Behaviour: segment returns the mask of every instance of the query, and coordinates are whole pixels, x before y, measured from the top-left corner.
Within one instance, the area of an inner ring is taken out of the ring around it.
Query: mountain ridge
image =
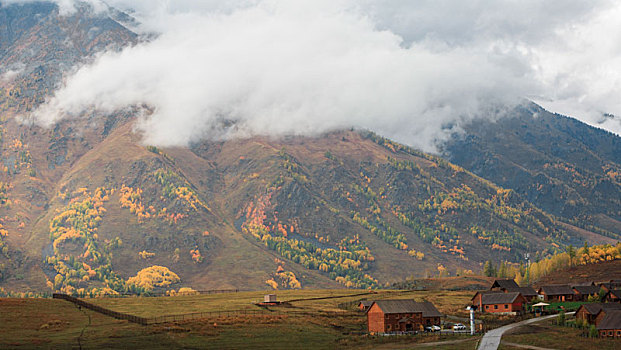
[[[611,212],[593,212],[609,219],[610,227],[598,223],[578,229],[570,218],[540,210],[538,197],[516,185],[500,187],[494,173],[477,165],[486,162],[473,151],[474,162],[453,152],[457,164],[363,130],[340,130],[316,136],[256,137],[241,139],[199,141],[188,147],[160,147],[144,145],[140,134],[134,132],[138,113],[132,108],[104,115],[92,110],[46,129],[17,120],[48,97],[73,66],[90,61],[95,53],[105,49],[117,50],[139,40],[136,35],[110,17],[93,19],[83,9],[68,17],[59,18],[57,8],[44,7],[45,19],[23,25],[23,34],[10,45],[0,45],[0,63],[7,67],[16,62],[14,52],[29,47],[41,55],[22,57],[24,67],[14,80],[0,81],[0,100],[3,170],[0,175],[0,286],[17,290],[60,291],[81,295],[124,292],[147,293],[154,291],[135,282],[140,271],[177,274],[182,282],[170,285],[163,281],[154,287],[160,291],[183,286],[199,289],[326,288],[344,287],[379,288],[412,276],[459,274],[480,270],[483,262],[490,259],[521,263],[526,252],[540,258],[570,243],[605,243],[620,239]],[[57,43],[70,37],[54,27],[76,26],[74,48],[66,53]],[[0,7],[2,15],[12,6],[21,9],[12,15],[28,19],[41,3]],[[600,142],[620,142],[598,134],[580,133],[598,147]],[[112,23],[93,36],[86,35],[94,20]],[[63,64],[54,70],[46,69],[49,56],[59,57]],[[600,157],[616,168],[616,153],[612,150]],[[501,174],[521,167],[528,172],[534,165],[515,163]],[[488,154],[503,154],[504,149],[491,140],[484,144],[496,147]],[[562,153],[557,158],[568,157],[566,164],[576,160]],[[599,163],[593,161],[589,169],[596,169]],[[546,138],[533,135],[541,144]],[[613,197],[606,202],[616,206]]]

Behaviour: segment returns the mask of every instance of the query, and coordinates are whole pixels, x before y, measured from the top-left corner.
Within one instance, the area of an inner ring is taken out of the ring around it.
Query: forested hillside
[[[525,253],[542,258],[574,242],[609,242],[619,238],[614,225],[619,209],[615,170],[617,153],[612,150],[599,156],[611,166],[584,181],[604,204],[589,216],[603,215],[609,224],[576,227],[563,222],[582,217],[546,204],[545,196],[533,196],[518,186],[500,186],[446,160],[394,142],[367,130],[341,130],[313,137],[295,136],[276,138],[258,136],[224,140],[205,139],[188,147],[161,147],[145,144],[135,128],[139,115],[133,108],[106,114],[90,110],[44,128],[31,122],[29,111],[49,97],[74,66],[90,61],[102,48],[116,50],[142,40],[122,24],[132,18],[114,11],[94,15],[84,6],[74,14],[60,17],[54,4],[35,2],[0,6],[0,65],[4,79],[0,79],[0,118],[2,165],[0,176],[0,286],[6,290],[62,291],[79,295],[162,292],[189,286],[195,289],[243,289],[329,287],[378,288],[411,276],[445,275],[482,270],[485,260],[520,262]],[[618,145],[618,140],[595,132],[583,138],[594,145]],[[576,211],[591,202],[574,202]],[[610,190],[594,191],[599,186],[612,186]],[[541,168],[554,169],[554,162]]]
[[[534,204],[576,226],[602,234],[617,240],[621,237],[621,138],[609,132],[589,126],[577,120],[548,112],[533,103],[517,108],[495,122],[476,121],[467,126],[464,134],[458,135],[445,146],[445,157],[451,161],[504,187],[512,189]]]

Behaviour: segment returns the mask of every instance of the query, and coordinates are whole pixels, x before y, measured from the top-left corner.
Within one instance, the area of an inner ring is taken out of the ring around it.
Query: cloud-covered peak
[[[51,123],[93,107],[108,112],[136,105],[149,105],[149,112],[141,118],[140,127],[149,143],[164,145],[182,145],[206,137],[243,136],[253,134],[314,134],[338,128],[355,127],[367,128],[426,150],[433,150],[436,143],[464,122],[478,116],[493,115],[498,106],[512,106],[528,96],[558,108],[576,105],[576,112],[561,110],[596,125],[604,112],[621,116],[618,77],[621,66],[617,45],[621,26],[615,19],[621,7],[610,1],[583,2],[579,1],[483,1],[465,4],[460,1],[426,1],[408,2],[385,0],[346,1],[283,1],[279,0],[222,2],[216,1],[136,1],[110,0],[109,4],[132,13],[142,24],[138,30],[160,33],[154,40],[114,53],[102,54],[94,63],[78,69],[48,102],[34,112],[42,123]],[[621,133],[621,125],[608,118],[603,125],[613,132]]]

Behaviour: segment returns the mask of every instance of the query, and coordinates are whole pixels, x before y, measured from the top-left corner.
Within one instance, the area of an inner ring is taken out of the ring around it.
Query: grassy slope
[[[115,298],[87,299],[91,302],[118,311],[145,317],[151,317],[159,315],[165,315],[201,312],[235,310],[253,310],[258,308],[251,303],[263,300],[264,291],[229,293],[207,295],[146,298]],[[360,296],[355,295],[366,292],[359,290],[321,290],[308,289],[304,290],[289,290],[276,292],[278,299],[282,301],[323,297],[340,297],[320,300],[304,300],[292,302],[293,308],[281,308],[282,312],[293,311],[343,311],[336,306],[342,303],[359,300],[392,299],[411,299],[432,301],[442,313],[453,314],[461,310],[470,300],[472,292],[468,291],[378,291],[370,295]]]
[[[580,335],[582,331],[577,329],[555,326],[548,321],[531,325],[523,326],[509,332],[502,337],[502,342],[533,346],[552,349],[565,349],[569,350],[588,349],[596,349],[607,350],[618,349],[618,340],[584,338]],[[507,344],[503,344],[498,348],[505,350],[518,348]]]
[[[595,264],[579,265],[562,270],[556,271],[536,282],[537,285],[574,283],[589,282],[593,281],[598,282],[608,281],[612,279],[621,279],[621,260],[616,260],[612,261],[608,261]]]

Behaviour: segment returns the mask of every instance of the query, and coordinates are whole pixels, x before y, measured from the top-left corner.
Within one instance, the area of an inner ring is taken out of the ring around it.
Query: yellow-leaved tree
[[[181,282],[179,276],[166,267],[154,265],[155,266],[148,267],[138,272],[137,275],[128,279],[127,284],[132,284],[143,288],[146,290],[153,290],[154,287],[166,287],[172,284]]]

